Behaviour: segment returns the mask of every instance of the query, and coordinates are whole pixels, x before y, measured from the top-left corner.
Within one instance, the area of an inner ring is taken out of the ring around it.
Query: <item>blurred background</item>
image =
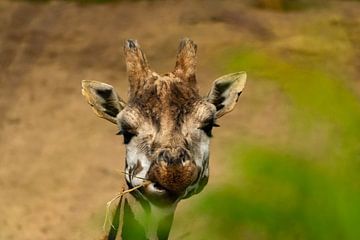
[[[201,0],[165,1],[160,0],[142,1],[69,0],[65,1],[22,1],[0,0],[0,239],[46,240],[75,239],[98,239],[101,235],[106,203],[123,187],[123,177],[118,173],[124,166],[124,151],[121,137],[115,135],[117,127],[96,117],[81,95],[79,82],[84,79],[103,81],[115,86],[120,95],[126,98],[127,84],[122,49],[123,40],[130,38],[138,39],[144,50],[153,69],[162,74],[173,69],[179,39],[188,36],[198,44],[198,82],[202,93],[207,94],[213,80],[226,73],[243,70],[248,72],[248,83],[235,110],[220,120],[212,141],[211,172],[210,181],[202,193],[180,203],[176,213],[170,239],[252,239],[256,240],[279,239],[360,239],[360,1],[290,0],[205,1]]]

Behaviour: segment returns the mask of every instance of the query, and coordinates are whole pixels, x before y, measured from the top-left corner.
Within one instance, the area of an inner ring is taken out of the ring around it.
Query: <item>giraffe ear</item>
[[[226,75],[225,75],[215,80],[211,89],[207,97],[208,101],[216,106],[216,118],[219,118],[225,114],[233,110],[244,87],[246,82],[246,72],[238,72]]]
[[[112,86],[107,84],[95,81],[83,80],[82,83],[82,95],[84,96],[96,115],[109,121],[113,123],[117,124],[116,116],[125,106],[126,104],[117,94]]]

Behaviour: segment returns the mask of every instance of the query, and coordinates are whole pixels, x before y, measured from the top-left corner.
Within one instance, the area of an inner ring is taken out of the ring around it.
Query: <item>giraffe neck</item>
[[[167,240],[171,229],[176,204],[170,207],[159,207],[154,205],[150,203],[147,205],[151,206],[145,209],[143,203],[140,207],[135,204],[130,205],[126,198],[124,206],[124,211],[122,231],[122,239],[126,240],[129,239],[157,240]]]

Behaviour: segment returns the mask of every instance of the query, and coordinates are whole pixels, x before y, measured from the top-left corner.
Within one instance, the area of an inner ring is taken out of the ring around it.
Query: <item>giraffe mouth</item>
[[[151,190],[156,193],[163,194],[165,194],[168,190],[159,183],[157,182],[151,182],[153,183],[149,184],[149,188],[150,192]]]
[[[143,192],[148,200],[154,204],[160,206],[168,206],[172,205],[177,202],[178,198],[179,200],[179,196],[178,194],[163,186],[159,183],[155,181],[153,181],[144,188],[144,192]]]

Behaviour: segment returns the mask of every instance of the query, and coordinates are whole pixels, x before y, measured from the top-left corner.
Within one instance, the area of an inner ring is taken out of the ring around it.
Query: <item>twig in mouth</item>
[[[134,178],[143,179],[141,180],[146,180],[147,182],[148,179],[136,176],[132,176]],[[120,173],[126,175],[131,176],[130,174],[123,171],[119,171]]]
[[[109,222],[112,228],[114,228],[109,217],[110,210],[111,206],[114,201],[128,193],[129,193],[135,190],[147,185],[151,183],[150,181],[146,180],[141,184],[137,186],[127,190],[124,190],[120,193],[119,193],[109,201],[107,202],[106,207],[106,211],[105,218],[103,226],[103,230],[105,233],[106,229],[107,222]]]

